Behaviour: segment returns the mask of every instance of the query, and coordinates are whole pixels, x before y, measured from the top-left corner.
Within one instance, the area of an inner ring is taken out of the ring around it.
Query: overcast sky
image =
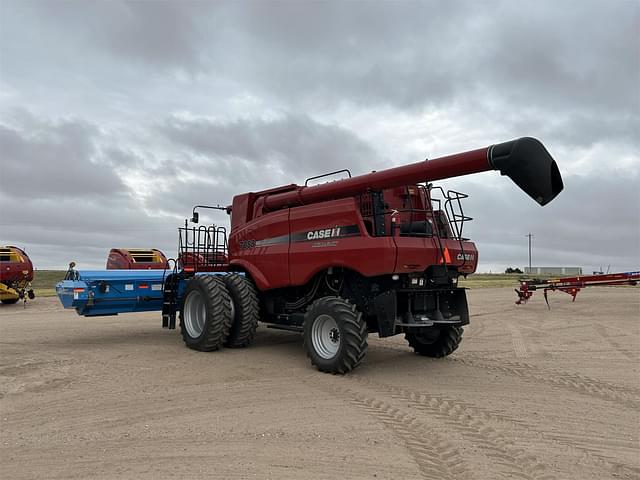
[[[348,168],[355,174],[481,147],[523,136],[538,137],[557,160],[566,188],[550,205],[541,208],[496,171],[450,180],[445,185],[471,194],[464,211],[475,219],[464,228],[480,249],[479,272],[527,265],[527,233],[533,232],[533,265],[582,266],[586,272],[610,265],[612,271],[640,270],[640,1],[591,1],[251,2],[0,1],[0,242],[25,247],[38,269],[63,268],[72,259],[82,268],[103,267],[110,247],[156,247],[175,257],[178,226],[197,203],[227,205],[234,194],[295,182],[333,169]],[[229,220],[222,214],[203,219],[223,224]]]

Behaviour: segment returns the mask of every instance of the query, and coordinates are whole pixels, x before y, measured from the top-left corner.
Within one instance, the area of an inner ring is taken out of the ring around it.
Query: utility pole
[[[528,237],[528,244],[529,264],[529,274],[531,274],[532,264],[532,259],[531,261],[532,255],[531,256],[532,244],[532,240],[533,234],[529,233],[530,234],[525,235],[525,237]]]

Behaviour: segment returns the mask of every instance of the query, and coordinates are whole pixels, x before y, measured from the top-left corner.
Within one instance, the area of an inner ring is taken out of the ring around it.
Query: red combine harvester
[[[129,269],[134,270],[143,269],[147,270],[152,269],[161,269],[163,270],[167,268],[167,259],[163,253],[157,249],[123,249],[113,248],[110,252],[107,260],[106,269]]]
[[[112,272],[74,272],[56,288],[64,305],[87,317],[133,311],[162,310],[163,328],[175,328],[178,313],[183,340],[188,347],[206,352],[226,347],[243,347],[251,344],[259,319],[271,327],[302,332],[304,345],[313,365],[324,372],[345,373],[357,366],[365,356],[369,332],[384,337],[402,334],[417,354],[440,358],[456,351],[469,318],[465,289],[458,287],[458,278],[475,272],[479,254],[473,242],[463,236],[463,224],[470,219],[461,210],[465,195],[433,186],[432,181],[498,169],[541,205],[549,203],[564,187],[556,163],[538,139],[523,138],[476,150],[352,177],[348,171],[342,171],[348,178],[320,184],[295,184],[235,196],[230,207],[219,207],[231,215],[231,231],[227,241],[225,227],[180,227],[179,256],[183,259],[169,275],[119,278]],[[194,210],[192,222],[198,224],[198,213]]]
[[[548,294],[549,291],[561,291],[570,295],[574,301],[579,291],[583,288],[592,286],[636,285],[640,280],[640,271],[619,273],[569,277],[543,280],[539,279],[528,280],[522,281],[519,289],[515,289],[519,299],[514,303],[519,305],[527,302],[532,297],[534,292],[538,290],[543,290],[545,301],[549,309]]]
[[[0,247],[0,301],[4,304],[13,304],[18,302],[18,300],[27,298],[31,299],[35,298],[34,291],[30,288],[34,273],[32,262],[24,250],[14,246]]]

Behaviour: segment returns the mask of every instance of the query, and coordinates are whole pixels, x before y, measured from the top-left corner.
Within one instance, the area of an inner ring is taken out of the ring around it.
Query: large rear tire
[[[227,288],[233,303],[233,317],[229,335],[225,343],[225,347],[234,348],[241,348],[250,345],[254,337],[258,323],[259,317],[259,303],[256,290],[251,280],[244,276],[233,273],[221,277]]]
[[[337,297],[330,296],[318,299],[307,310],[304,323],[304,347],[313,365],[323,372],[338,374],[344,374],[352,370],[361,363],[366,353],[367,347],[367,326],[356,306],[344,299]]]
[[[211,351],[220,350],[227,338],[232,321],[230,296],[224,283],[216,275],[197,275],[192,278],[187,285],[180,314],[180,326],[183,339],[186,345],[190,348],[202,351]]]
[[[462,340],[463,331],[463,327],[445,327],[441,328],[434,328],[422,333],[414,332],[405,333],[405,338],[414,350],[416,354],[434,358],[441,358],[447,356],[455,351]]]
[[[4,304],[14,304],[18,302],[19,298],[14,298],[16,299],[4,299],[0,301]]]

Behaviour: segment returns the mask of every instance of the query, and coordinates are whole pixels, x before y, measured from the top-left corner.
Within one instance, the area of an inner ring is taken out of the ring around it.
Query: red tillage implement
[[[558,290],[566,293],[572,296],[572,301],[574,301],[578,293],[582,288],[592,286],[631,285],[636,285],[640,279],[640,271],[631,272],[597,275],[567,277],[555,279],[541,280],[537,279],[522,281],[519,289],[514,289],[519,297],[515,304],[526,303],[536,290],[543,290],[546,303],[549,307],[547,292]]]

